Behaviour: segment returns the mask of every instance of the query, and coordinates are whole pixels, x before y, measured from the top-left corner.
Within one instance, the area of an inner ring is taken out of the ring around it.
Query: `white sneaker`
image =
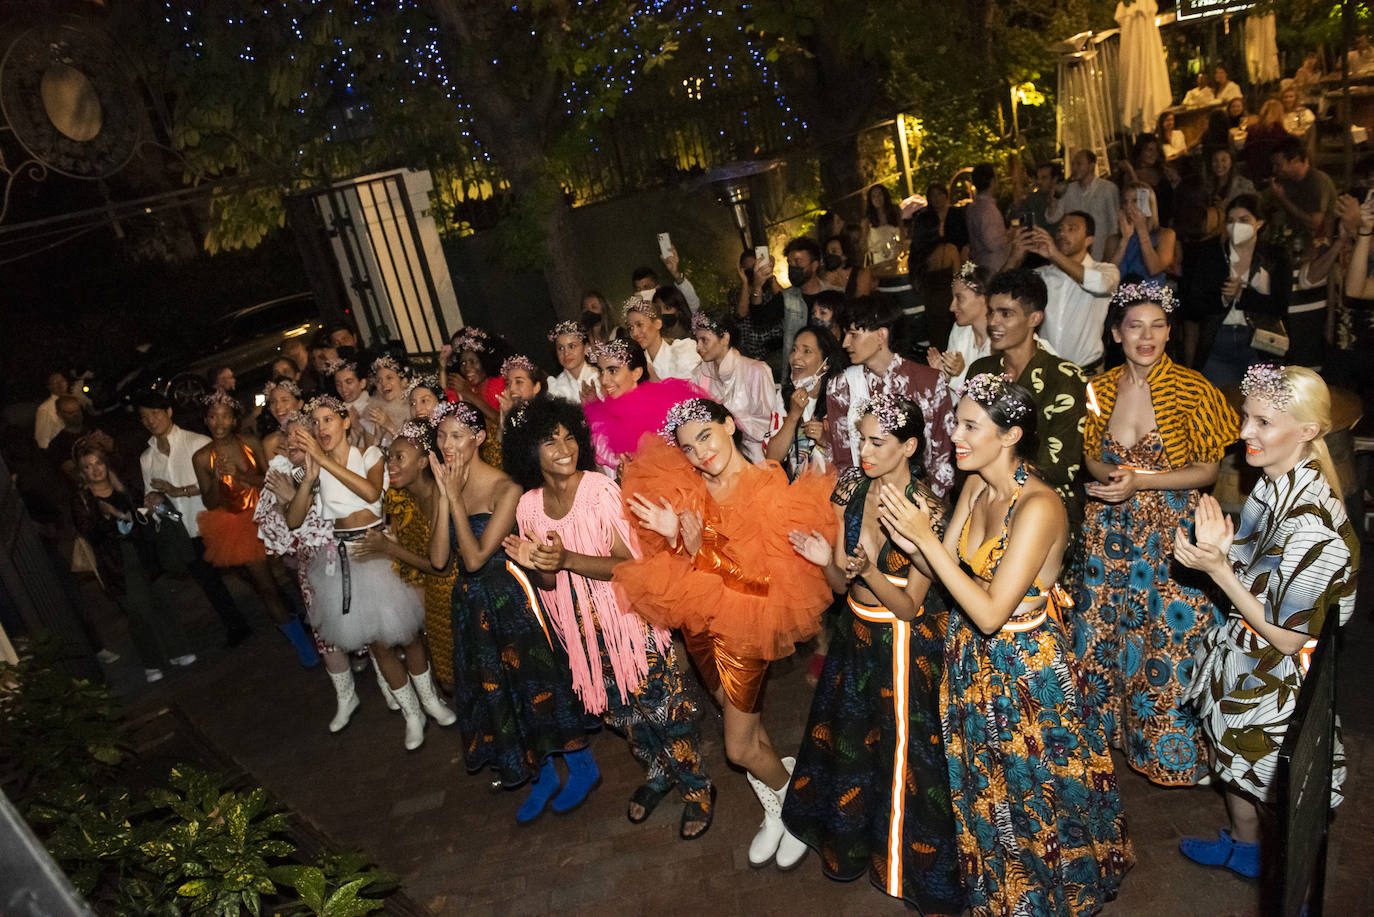
[[[156,682],[162,680],[164,676],[162,670],[158,668],[145,668],[145,677],[147,682],[150,683]]]
[[[197,661],[197,656],[194,654],[187,654],[170,659],[171,665],[183,667],[191,665]]]
[[[108,649],[102,649],[96,654],[96,658],[102,663],[107,665],[112,664],[120,659],[120,655]]]

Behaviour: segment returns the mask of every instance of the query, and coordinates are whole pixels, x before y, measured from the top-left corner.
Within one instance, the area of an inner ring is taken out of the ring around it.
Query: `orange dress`
[[[219,508],[198,513],[197,522],[205,547],[204,558],[216,567],[232,567],[266,560],[266,549],[258,534],[258,526],[254,519],[254,512],[260,496],[260,488],[243,486],[236,483],[233,474],[234,466],[225,462],[216,448],[211,448],[210,465],[219,497]],[[260,475],[265,471],[247,444],[239,439],[238,446],[241,468],[249,474]]]
[[[703,480],[678,449],[646,437],[640,452],[625,468],[622,491],[627,498],[640,493],[654,505],[665,497],[678,512],[696,511],[703,519],[702,545],[694,557],[643,527],[638,530],[643,558],[618,565],[613,574],[637,613],[655,625],[680,629],[708,690],[721,684],[734,707],[754,713],[768,661],[791,655],[795,645],[819,631],[820,615],[833,599],[822,570],[797,554],[788,539],[792,530],[819,531],[833,542],[837,525],[828,497],[834,486],[833,475],[805,474],[790,485],[780,465],[771,462],[745,467],[725,494],[713,498]]]

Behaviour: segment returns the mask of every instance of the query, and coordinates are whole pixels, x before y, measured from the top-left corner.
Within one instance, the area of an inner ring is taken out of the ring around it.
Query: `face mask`
[[[656,291],[653,287],[649,289],[637,291],[637,295],[645,302],[651,302]]]
[[[824,257],[823,265],[826,271],[834,271],[839,269],[843,264],[843,254],[827,253]]]
[[[678,326],[678,315],[674,312],[665,312],[661,314],[662,327],[662,331],[666,332],[670,332]]]
[[[1253,225],[1244,223],[1233,223],[1229,225],[1229,232],[1231,240],[1234,245],[1243,245],[1251,241],[1255,237],[1256,231]]]
[[[602,318],[601,314],[590,311],[584,311],[581,316],[580,322],[584,327],[589,328],[594,327],[600,324]]]
[[[830,328],[833,324],[833,319],[821,318],[813,316],[810,323],[822,328]]]
[[[808,276],[806,268],[793,265],[788,267],[788,276],[789,284],[794,287],[799,287],[805,284],[808,279]]]

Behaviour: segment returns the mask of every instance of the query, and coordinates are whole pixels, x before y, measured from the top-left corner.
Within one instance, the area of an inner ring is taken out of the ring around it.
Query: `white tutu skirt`
[[[342,650],[351,652],[378,641],[393,646],[409,644],[422,629],[424,618],[423,602],[419,590],[405,583],[395,572],[389,559],[383,558],[358,559],[350,554],[347,558],[349,603],[348,612],[344,614],[345,554],[351,546],[338,543],[337,554],[327,546],[314,552],[307,571],[307,577],[315,593],[309,612],[310,623],[323,640]],[[328,571],[333,554],[333,573]]]

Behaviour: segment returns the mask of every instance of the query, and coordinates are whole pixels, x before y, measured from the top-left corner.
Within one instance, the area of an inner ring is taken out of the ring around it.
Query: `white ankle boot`
[[[394,711],[400,709],[396,700],[393,696],[391,690],[382,673],[380,667],[375,658],[371,658],[371,664],[375,674],[380,690],[389,710]]]
[[[336,693],[337,705],[335,714],[329,725],[329,732],[337,733],[347,726],[353,713],[359,706],[359,699],[356,692],[352,670],[346,668],[342,673],[329,672],[330,679]]]
[[[787,831],[784,824],[782,836],[776,848],[775,863],[780,870],[789,870],[797,866],[804,857],[808,849],[806,844]],[[796,758],[788,757],[781,760],[789,775],[793,772]],[[790,783],[777,793],[780,811],[790,785]]]
[[[424,711],[441,726],[449,726],[456,722],[456,715],[442,701],[437,694],[432,677],[432,666],[419,675],[411,675],[420,704]]]
[[[396,700],[405,720],[405,747],[407,751],[414,750],[420,747],[424,739],[425,716],[411,681],[407,681],[404,687],[387,692]]]
[[[759,868],[775,860],[780,869],[791,869],[799,863],[807,850],[806,846],[787,831],[781,816],[782,806],[787,790],[787,785],[781,790],[774,790],[750,774],[746,774],[748,780],[764,809],[765,817],[749,848],[749,862],[752,867]],[[785,758],[782,762],[790,775],[795,758]]]

